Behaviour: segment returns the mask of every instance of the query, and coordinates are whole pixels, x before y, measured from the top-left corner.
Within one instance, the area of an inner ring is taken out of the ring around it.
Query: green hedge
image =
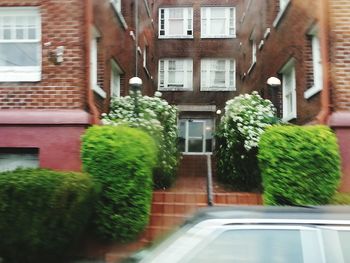
[[[264,203],[270,205],[320,205],[329,203],[338,186],[340,177],[340,160],[338,147],[336,138],[333,132],[327,126],[274,126],[266,130],[260,141],[258,158],[263,180],[264,194]]]
[[[148,223],[152,193],[152,170],[155,166],[157,153],[156,146],[152,138],[146,133],[138,129],[120,126],[95,126],[88,129],[86,133],[83,137],[82,156],[84,170],[92,175],[94,179],[100,183],[102,188],[100,198],[97,202],[95,211],[94,222],[97,235],[104,239],[125,242],[133,239],[141,232]]]
[[[40,262],[60,262],[67,251],[67,249],[71,248],[82,232],[88,221],[96,195],[92,180],[88,175],[84,174],[69,172],[58,172],[49,170],[37,169],[25,169],[9,172],[0,173],[0,256],[7,262],[19,263]]]

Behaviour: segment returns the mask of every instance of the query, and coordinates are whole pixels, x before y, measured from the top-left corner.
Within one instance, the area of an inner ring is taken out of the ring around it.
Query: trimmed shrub
[[[330,204],[339,205],[350,205],[350,193],[337,193],[332,197],[332,201],[331,199]]]
[[[160,98],[161,94],[160,92],[156,92],[154,97],[142,96],[138,93],[130,96],[112,98],[112,100],[109,113],[103,115],[102,123],[109,125],[126,125],[132,127],[140,128],[150,134],[157,144],[158,150],[158,162],[154,170],[153,175],[154,187],[157,189],[170,187],[174,181],[177,169],[179,157],[179,152],[177,146],[177,141],[178,137],[177,130],[177,108],[168,104],[166,100]],[[134,104],[135,100],[133,96],[137,96],[137,107],[138,115],[135,117],[135,106]]]
[[[320,205],[329,203],[338,186],[340,177],[340,157],[336,138],[333,132],[326,126],[276,126],[268,128],[261,138],[258,157],[263,180],[264,194],[264,203],[268,205]]]
[[[92,180],[88,175],[84,174],[69,172],[59,172],[41,169],[21,169],[15,171],[0,173],[0,256],[7,262],[19,263],[40,262],[60,262],[67,251],[75,243],[87,224],[96,196]]]
[[[261,177],[257,159],[258,143],[265,128],[279,121],[275,116],[275,110],[271,102],[260,97],[256,91],[251,94],[246,94],[238,96],[231,100],[227,101],[225,109],[225,114],[222,118],[216,133],[216,148],[215,152],[217,161],[217,172],[219,181],[233,189],[241,191],[261,191]]]
[[[144,228],[148,223],[152,193],[152,170],[156,163],[157,149],[154,141],[148,134],[138,129],[122,126],[95,126],[88,129],[83,137],[82,156],[84,170],[92,175],[95,180],[100,183],[101,187],[100,199],[97,202],[95,210],[94,221],[96,232],[98,236],[106,240],[112,240],[124,242],[134,239]]]

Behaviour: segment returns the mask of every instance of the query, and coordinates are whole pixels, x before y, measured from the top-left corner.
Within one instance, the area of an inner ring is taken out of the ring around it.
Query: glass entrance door
[[[212,152],[213,122],[211,119],[179,119],[179,132],[180,150],[185,153],[205,153]]]

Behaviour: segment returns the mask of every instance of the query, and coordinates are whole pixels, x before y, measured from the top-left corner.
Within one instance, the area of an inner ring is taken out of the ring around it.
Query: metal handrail
[[[212,172],[211,155],[209,154],[207,154],[207,198],[208,206],[212,206],[214,205],[213,198],[213,191],[212,176]]]

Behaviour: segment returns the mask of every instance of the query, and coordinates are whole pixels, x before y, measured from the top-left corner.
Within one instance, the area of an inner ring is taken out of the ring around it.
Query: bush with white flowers
[[[257,155],[259,140],[265,129],[267,127],[278,122],[275,113],[275,109],[271,101],[261,98],[256,91],[251,94],[246,94],[238,96],[231,100],[227,101],[225,109],[225,113],[221,120],[217,135],[217,143],[218,145],[216,153],[218,157],[218,176],[220,180],[238,190],[259,190],[261,186],[261,177],[257,162]]]
[[[132,127],[137,127],[142,129],[149,133],[154,139],[158,146],[158,164],[154,171],[154,184],[155,188],[166,188],[170,186],[174,180],[179,157],[177,146],[177,140],[178,136],[177,129],[177,109],[161,98],[161,92],[156,92],[154,97],[145,96],[141,96],[140,93],[131,93],[130,96],[112,98],[109,113],[102,116],[102,122],[106,125],[126,125]]]

